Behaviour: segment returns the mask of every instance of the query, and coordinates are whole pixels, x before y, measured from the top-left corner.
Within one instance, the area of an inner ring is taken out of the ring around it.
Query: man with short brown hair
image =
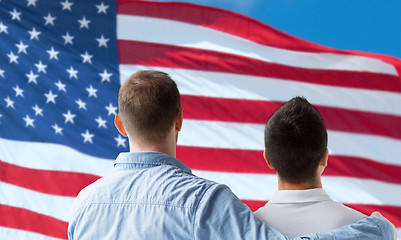
[[[122,135],[129,137],[130,153],[120,153],[115,162],[115,170],[109,175],[99,180],[82,190],[74,202],[68,228],[69,239],[187,239],[207,240],[212,239],[262,239],[287,239],[285,236],[255,219],[251,210],[236,197],[227,186],[194,176],[189,168],[176,158],[176,149],[177,137],[183,123],[183,111],[180,106],[179,93],[175,82],[165,73],[154,71],[140,71],[132,76],[122,86],[119,93],[119,108],[120,114],[115,116],[115,124]],[[358,224],[342,228],[331,234],[307,236],[303,239],[334,239],[386,239],[393,233],[389,224],[381,219],[372,217],[364,220]]]
[[[118,103],[119,111],[118,119],[120,118],[126,132],[129,132],[136,136],[136,139],[152,143],[157,142],[164,142],[178,114],[182,114],[182,110],[180,106],[180,99],[179,92],[175,83],[166,73],[151,71],[140,71],[130,77],[123,85],[119,91]]]

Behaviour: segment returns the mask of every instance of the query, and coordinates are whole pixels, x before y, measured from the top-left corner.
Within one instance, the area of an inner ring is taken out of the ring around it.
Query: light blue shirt
[[[192,174],[190,169],[177,159],[162,153],[154,152],[141,152],[137,153],[121,153],[116,160],[114,172],[83,189],[75,200],[71,210],[71,216],[68,228],[69,239],[85,240],[90,239],[147,239],[151,240],[162,239],[197,239],[201,240],[216,239],[240,240],[265,239],[287,239],[285,236],[255,219],[251,210],[236,197],[227,186],[203,179]],[[368,239],[392,239],[393,230],[387,222],[381,219],[370,217],[355,224],[340,228],[328,234],[315,234],[306,236],[302,239],[326,239],[335,240]]]

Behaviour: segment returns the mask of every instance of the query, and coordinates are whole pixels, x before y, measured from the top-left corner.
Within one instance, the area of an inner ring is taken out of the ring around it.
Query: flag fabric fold
[[[184,124],[178,140],[177,157],[193,170],[196,175],[227,184],[253,211],[265,204],[277,188],[275,173],[268,169],[262,157],[264,125],[270,116],[279,106],[295,96],[304,96],[320,111],[328,128],[330,157],[328,167],[323,175],[323,185],[332,198],[369,215],[377,209],[400,229],[401,225],[401,124],[401,60],[388,56],[363,52],[338,50],[309,42],[287,34],[255,20],[239,14],[215,8],[186,3],[124,0],[116,1],[81,1],[1,0],[0,5],[0,212],[0,235],[8,239],[66,239],[69,209],[74,198],[82,188],[112,171],[114,158],[122,151],[128,151],[128,140],[119,135],[113,124],[114,116],[117,112],[117,95],[120,84],[137,70],[152,69],[167,72],[177,83],[181,94],[184,111]]]

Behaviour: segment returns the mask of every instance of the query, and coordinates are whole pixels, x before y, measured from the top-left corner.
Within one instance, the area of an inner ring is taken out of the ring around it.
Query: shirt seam
[[[215,185],[210,185],[199,195],[200,196],[195,198],[194,212],[192,219],[192,234],[194,239],[196,239],[195,232],[195,221],[197,214],[200,202],[202,198],[203,198],[207,191],[208,191]]]
[[[179,169],[187,173],[190,173],[190,171],[182,167],[175,164],[172,164],[166,161],[167,162],[148,163],[150,162],[142,161],[139,161],[135,162],[123,162],[115,163],[115,169],[124,171],[125,170],[139,170],[143,168],[137,168],[138,164],[141,167],[150,167],[169,166],[174,167]],[[119,166],[117,165],[131,165],[129,166]]]
[[[119,202],[111,201],[109,202],[93,202],[87,203],[82,207],[85,208],[86,208],[90,206],[91,205],[128,205],[133,204],[142,205],[149,204],[147,205],[163,206],[167,206],[177,208],[193,209],[193,207],[184,205],[180,205],[172,204],[171,202],[167,202],[157,203],[150,201],[127,201]]]
[[[383,236],[384,232],[382,228],[381,229],[381,224],[379,224],[376,220],[374,221],[376,226],[374,226],[378,228],[380,232],[380,236]],[[382,238],[383,240],[383,237]]]

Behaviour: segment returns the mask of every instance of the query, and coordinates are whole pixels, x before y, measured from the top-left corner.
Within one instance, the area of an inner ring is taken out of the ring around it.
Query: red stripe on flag
[[[264,206],[268,201],[266,200],[267,201],[257,200],[252,200],[242,199],[240,200],[244,203],[254,212],[259,209],[259,208]]]
[[[47,170],[32,169],[15,165],[0,160],[0,169],[2,170],[2,174],[0,174],[0,181],[26,188],[36,191],[49,194],[65,196],[76,197],[81,189],[99,179],[99,176],[89,174],[74,172],[70,172]]]
[[[269,118],[278,107],[285,103],[284,102],[235,99],[216,98],[186,95],[181,95],[182,105],[184,109],[184,118],[190,119],[246,123],[252,123],[265,124]],[[398,139],[401,139],[401,129],[399,126],[401,121],[401,117],[375,113],[352,110],[314,105],[323,117],[327,128],[331,130],[358,133],[377,135]]]
[[[174,2],[165,3],[163,2],[152,2],[125,0],[118,0],[117,14],[123,14],[159,18],[183,22],[206,27],[250,40],[257,43],[274,47],[289,49],[300,51],[319,52],[341,52],[341,51],[307,41],[285,33],[254,19],[248,17],[237,13],[208,6],[195,5],[190,3]]]
[[[250,173],[275,173],[269,169],[263,159],[263,151],[253,150],[227,149],[183,146],[177,146],[177,158],[185,164],[191,169],[210,171],[225,172]]]
[[[401,85],[398,77],[386,74],[363,72],[357,72],[334,70],[309,69],[287,66],[246,57],[216,51],[169,45],[136,41],[118,40],[119,56],[120,64],[143,65],[150,66],[189,69],[205,71],[213,71],[248,75],[262,77],[276,78],[282,80],[290,80],[323,85],[388,91],[401,92]]]
[[[389,164],[380,163],[372,160],[361,158],[356,157],[333,155],[329,155],[328,165],[323,174],[325,176],[341,176],[358,178],[363,179],[369,179],[387,182],[392,183],[401,184],[401,166]]]
[[[231,149],[209,148],[182,146],[177,146],[177,158],[179,159],[190,168],[198,170],[224,172],[247,173],[274,174],[276,173],[268,168],[263,158],[261,150],[249,150]],[[385,182],[400,184],[401,180],[400,174],[401,170],[401,166],[387,164],[381,163],[367,159],[345,156],[330,155],[328,165],[324,172],[324,176],[334,176],[347,177],[378,180]]]
[[[37,213],[23,208],[19,208],[0,204],[0,226],[10,228],[33,232],[49,236],[63,239],[67,239],[67,231],[68,223],[49,216]]]

